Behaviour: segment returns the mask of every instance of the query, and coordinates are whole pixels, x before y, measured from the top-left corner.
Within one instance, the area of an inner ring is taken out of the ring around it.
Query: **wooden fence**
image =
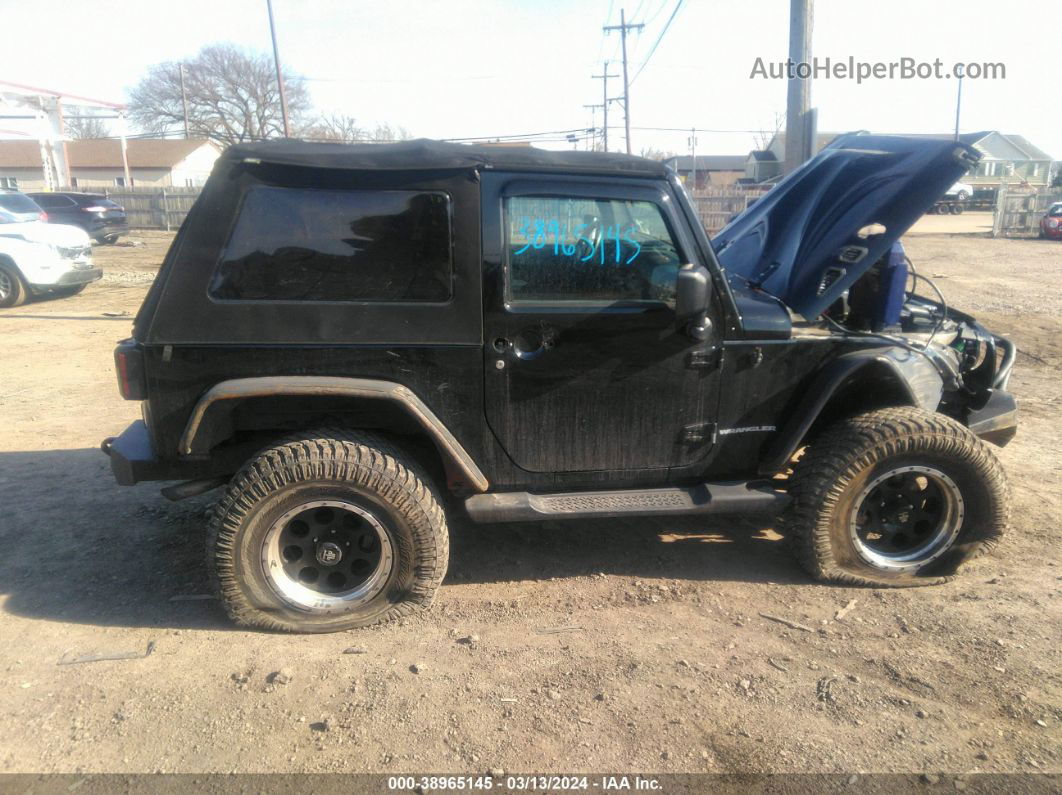
[[[125,208],[131,228],[173,230],[180,226],[200,192],[200,188],[190,187],[125,187],[121,188],[86,188],[92,192],[101,193]],[[1039,221],[1053,202],[1062,201],[1062,193],[1056,189],[1052,192],[1008,191],[1004,188],[999,191],[995,208],[993,237],[1022,237],[1037,236],[1039,229]],[[764,195],[770,186],[752,186],[708,188],[694,192],[691,198],[706,232],[711,236],[724,227],[731,217],[747,208],[749,204]]]
[[[179,228],[200,192],[199,187],[139,187],[99,188],[87,186],[79,188],[65,188],[61,190],[82,191],[101,194],[125,208],[130,227],[140,229],[157,229],[170,231]]]
[[[1056,189],[1052,191],[1034,192],[1027,189],[1008,191],[1005,186],[998,193],[993,222],[992,237],[1031,237],[1039,235],[1039,223],[1049,206],[1055,202],[1062,201],[1062,191]]]
[[[694,192],[691,197],[701,222],[709,236],[713,235],[725,226],[732,216],[745,210],[749,204],[764,195],[771,186],[750,186],[744,187],[730,186],[728,187],[709,188]]]

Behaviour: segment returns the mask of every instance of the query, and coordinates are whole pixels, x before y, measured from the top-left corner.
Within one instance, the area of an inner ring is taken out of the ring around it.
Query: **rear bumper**
[[[1018,423],[1018,410],[1015,398],[1010,393],[1000,390],[992,390],[988,400],[982,408],[975,410],[970,410],[967,419],[967,425],[972,432],[981,438],[999,446],[1004,446],[1016,435]]]
[[[159,475],[164,468],[155,454],[149,432],[143,421],[135,421],[119,436],[105,439],[101,445],[101,450],[109,456],[113,475],[119,485],[132,485],[144,480],[166,479],[165,474]]]
[[[94,222],[88,229],[90,235],[97,238],[107,237],[105,236],[128,234],[129,228],[127,221],[108,221],[107,220]]]
[[[154,448],[149,429],[141,419],[132,423],[120,436],[106,438],[101,444],[101,451],[110,458],[112,472],[119,485],[129,486],[146,481],[183,481],[232,475],[262,444],[253,440],[243,444],[221,447],[205,458],[160,457]]]

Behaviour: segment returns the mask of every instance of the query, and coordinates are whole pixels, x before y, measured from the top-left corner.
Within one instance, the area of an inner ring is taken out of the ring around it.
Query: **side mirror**
[[[711,333],[711,322],[708,316],[708,311],[711,295],[711,279],[707,269],[700,265],[686,264],[679,269],[677,278],[676,295],[676,321],[680,331],[699,341],[707,340]]]

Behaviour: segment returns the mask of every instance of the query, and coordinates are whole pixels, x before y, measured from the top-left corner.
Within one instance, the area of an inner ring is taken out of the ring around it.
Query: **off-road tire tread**
[[[958,457],[971,464],[982,479],[987,490],[997,496],[993,501],[994,515],[984,522],[979,538],[958,538],[955,544],[966,544],[962,563],[991,551],[1001,541],[1009,521],[1008,485],[1003,468],[986,443],[954,419],[941,414],[911,407],[877,409],[838,422],[812,443],[795,467],[789,490],[793,499],[780,528],[802,568],[816,579],[847,585],[900,587],[936,584],[948,581],[953,576],[884,576],[880,578],[852,572],[839,566],[834,558],[830,534],[833,508],[842,497],[850,481],[860,472],[886,457],[930,451],[947,458]]]
[[[430,607],[446,572],[449,552],[448,531],[445,514],[431,479],[417,461],[384,435],[341,428],[325,428],[294,434],[259,452],[232,478],[222,498],[216,504],[207,531],[207,559],[210,578],[231,620],[241,626],[304,632],[336,630],[294,625],[265,612],[248,602],[235,571],[234,548],[243,520],[256,504],[287,485],[316,480],[348,481],[372,491],[406,519],[417,540],[413,585],[387,611],[360,626],[383,623]],[[399,554],[414,554],[398,538]]]

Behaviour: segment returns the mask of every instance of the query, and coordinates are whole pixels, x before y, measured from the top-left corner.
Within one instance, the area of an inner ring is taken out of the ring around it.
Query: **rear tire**
[[[210,523],[207,546],[208,564],[214,584],[229,616],[242,626],[314,633],[341,631],[391,620],[430,606],[445,574],[448,560],[448,533],[445,515],[427,475],[413,459],[376,434],[331,429],[305,434],[263,450],[233,478]]]
[[[11,265],[0,263],[0,308],[16,307],[24,303],[28,295],[28,290],[18,270]]]
[[[1003,536],[1010,511],[1005,473],[989,446],[959,423],[943,415],[914,408],[892,408],[865,413],[837,423],[814,441],[794,469],[790,491],[794,499],[783,522],[783,532],[802,566],[816,579],[848,584],[883,586],[905,586],[941,583],[956,572],[963,563],[995,547]]]

